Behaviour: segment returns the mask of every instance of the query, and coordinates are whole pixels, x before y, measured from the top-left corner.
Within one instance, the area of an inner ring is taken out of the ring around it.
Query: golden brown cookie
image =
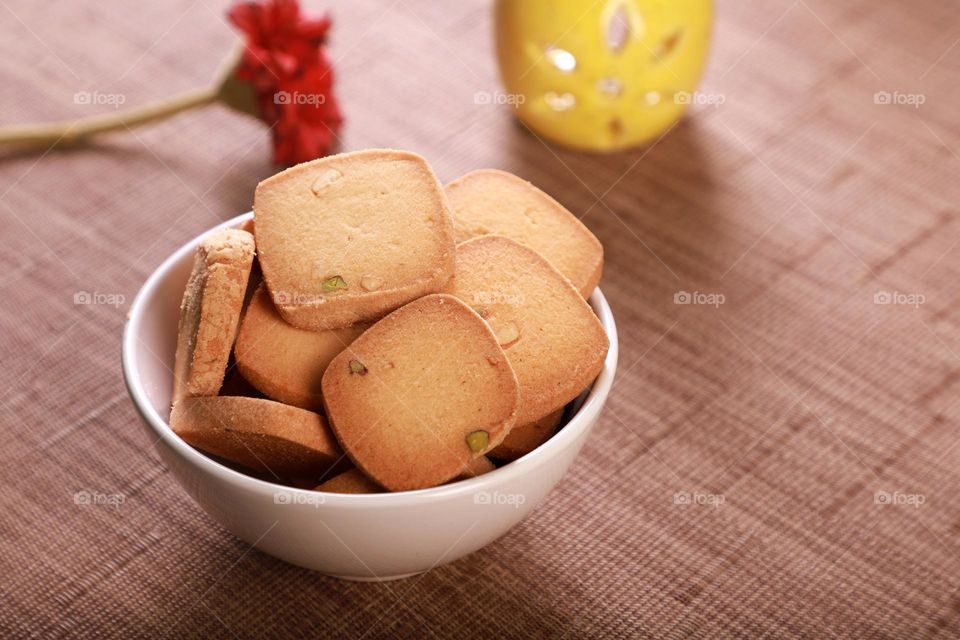
[[[323,399],[333,431],[355,465],[392,492],[436,486],[456,476],[469,462],[498,445],[513,425],[518,411],[519,396],[516,378],[488,325],[458,298],[437,293],[408,304],[376,323],[331,362],[322,379]]]
[[[529,423],[516,425],[510,432],[501,444],[489,453],[490,458],[505,461],[513,461],[534,450],[546,441],[554,433],[562,418],[565,408],[561,408],[544,417]]]
[[[457,275],[454,289],[455,295],[475,309],[489,324],[515,371],[521,389],[521,409],[517,419],[518,425],[531,422],[563,407],[592,383],[602,368],[609,344],[604,329],[594,313],[570,282],[542,256],[535,251],[504,236],[482,236],[457,245]]]
[[[358,494],[379,493],[383,493],[385,490],[357,469],[354,468],[337,475],[330,479],[315,487],[315,490],[336,493]]]
[[[174,406],[170,419],[170,427],[190,445],[251,469],[277,477],[317,477],[343,458],[343,453],[323,417],[316,413],[268,400],[243,397],[219,396],[184,398]]]
[[[251,384],[269,397],[282,402],[306,409],[322,409],[321,382],[323,373],[330,361],[370,325],[363,324],[332,330],[311,331],[300,329],[286,323],[276,310],[265,286],[261,285],[246,308],[237,338],[234,352],[238,369]]]
[[[174,372],[173,404],[187,396],[214,396],[219,391],[236,334],[255,252],[254,239],[249,233],[234,229],[225,229],[212,234],[203,240],[195,254],[192,272],[182,298]]]
[[[482,235],[496,234],[509,237],[538,251],[572,282],[584,297],[589,297],[601,278],[603,263],[603,247],[591,231],[576,217],[551,197],[528,182],[512,174],[500,170],[484,169],[470,172],[445,187],[453,212],[458,243]]]
[[[470,461],[468,464],[455,479],[460,480],[472,478],[485,474],[496,469],[496,467],[487,456],[480,456]]]
[[[390,150],[368,150],[327,157],[295,166],[260,183],[255,192],[256,235],[261,266],[276,308],[285,320],[297,327],[313,330],[338,328],[376,319],[406,303],[427,294],[443,290],[454,275],[454,238],[452,216],[444,193],[428,163],[416,153]]]

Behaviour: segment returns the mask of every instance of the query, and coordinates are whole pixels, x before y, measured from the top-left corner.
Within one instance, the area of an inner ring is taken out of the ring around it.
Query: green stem
[[[27,146],[41,146],[70,145],[80,143],[97,134],[124,129],[164,119],[186,110],[217,101],[219,97],[219,86],[213,85],[192,90],[155,103],[77,120],[45,124],[18,125],[0,128],[0,144],[13,144]]]

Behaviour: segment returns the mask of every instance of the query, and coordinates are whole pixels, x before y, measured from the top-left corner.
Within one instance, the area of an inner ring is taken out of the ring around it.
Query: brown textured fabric
[[[572,470],[546,504],[508,535],[476,554],[423,576],[387,584],[347,584],[281,563],[233,539],[196,507],[161,464],[140,426],[120,380],[119,345],[127,304],[151,270],[176,246],[218,221],[249,209],[254,185],[272,172],[264,127],[218,106],[104,140],[93,148],[0,158],[0,429],[0,636],[7,637],[616,637],[725,637],[952,638],[960,635],[960,443],[959,181],[960,132],[956,120],[960,50],[955,3],[887,0],[720,2],[712,58],[702,90],[727,98],[721,107],[702,106],[653,149],[609,156],[576,154],[545,146],[512,121],[507,107],[474,104],[474,92],[497,89],[488,1],[346,0],[326,3],[334,13],[333,52],[346,117],[344,148],[399,147],[426,154],[444,182],[477,167],[500,167],[532,180],[578,215],[604,241],[607,263],[603,285],[620,325],[621,365],[606,411]],[[43,3],[7,0],[0,4],[0,119],[4,124],[79,116],[111,107],[73,104],[76,91],[123,94],[131,106],[206,82],[233,38],[217,1]],[[921,107],[874,104],[876,91],[924,94]],[[678,291],[724,295],[719,306],[673,304]],[[126,296],[122,304],[73,304],[80,291]],[[83,504],[83,491],[122,497],[122,504]],[[881,294],[923,304],[874,304]]]

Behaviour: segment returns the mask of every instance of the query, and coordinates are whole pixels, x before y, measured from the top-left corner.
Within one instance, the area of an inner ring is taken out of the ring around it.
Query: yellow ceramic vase
[[[596,151],[611,151],[642,145],[658,137],[680,118],[692,100],[705,63],[712,19],[712,0],[498,0],[496,4],[496,43],[503,84],[522,121],[543,138],[578,149]]]

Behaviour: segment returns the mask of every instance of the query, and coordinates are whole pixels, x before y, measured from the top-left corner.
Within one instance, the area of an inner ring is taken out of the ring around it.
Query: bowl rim
[[[176,434],[149,401],[139,373],[136,343],[144,314],[144,301],[175,266],[193,253],[204,237],[221,229],[236,227],[253,217],[252,211],[228,220],[200,234],[173,252],[148,277],[132,301],[123,332],[121,357],[123,377],[129,395],[138,413],[156,437],[155,446],[162,442],[192,466],[223,481],[266,497],[284,493],[323,496],[323,506],[367,508],[396,507],[472,494],[512,481],[540,466],[576,440],[580,433],[589,428],[605,403],[613,382],[618,360],[618,337],[612,311],[598,286],[588,300],[608,335],[610,345],[601,372],[595,380],[582,404],[557,433],[533,451],[488,473],[472,478],[424,489],[373,494],[341,494],[286,486],[252,477],[223,465],[190,446]]]

